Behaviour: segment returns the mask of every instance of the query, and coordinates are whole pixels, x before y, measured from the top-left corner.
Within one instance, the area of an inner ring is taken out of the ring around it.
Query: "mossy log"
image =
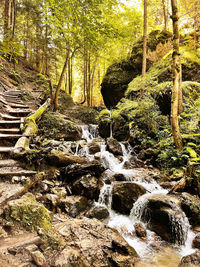
[[[52,100],[48,99],[47,100],[39,109],[35,111],[35,113],[29,116],[25,119],[25,126],[23,132],[23,136],[20,138],[18,140],[15,145],[14,150],[13,152],[16,154],[20,153],[21,151],[28,150],[29,148],[30,141],[33,136],[35,136],[38,130],[37,123],[35,122],[40,119],[42,115],[50,105],[51,101]]]

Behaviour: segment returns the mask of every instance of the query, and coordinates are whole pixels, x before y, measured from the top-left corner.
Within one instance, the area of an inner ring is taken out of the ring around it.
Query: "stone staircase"
[[[22,131],[24,124],[24,119],[31,111],[28,106],[24,105],[22,101],[21,102],[20,97],[23,93],[23,90],[12,90],[8,91],[2,92],[0,94],[0,180],[6,182],[10,181],[14,177],[31,176],[36,174],[36,172],[24,169],[22,164],[18,161],[11,159],[10,153],[14,148],[14,146],[17,141],[22,135]],[[1,183],[0,190],[0,195],[2,195],[2,192],[7,189]]]

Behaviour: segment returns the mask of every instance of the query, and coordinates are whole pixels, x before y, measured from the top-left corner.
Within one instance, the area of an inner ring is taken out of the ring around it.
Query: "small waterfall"
[[[104,184],[104,185],[101,190],[99,197],[98,203],[100,204],[98,205],[102,205],[108,208],[108,211],[111,211],[112,201],[112,192],[113,186],[111,185]]]
[[[92,141],[94,138],[98,137],[98,126],[96,125],[83,125],[81,126],[82,130],[82,139],[84,139],[88,142]]]
[[[180,245],[184,245],[187,239],[187,236],[189,227],[189,223],[187,217],[185,216],[179,218],[178,215],[176,216],[171,216],[170,219],[171,225],[171,229],[173,236],[174,237],[173,242],[178,244]]]
[[[148,197],[159,194],[167,198],[168,190],[164,189],[152,178],[145,176],[145,169],[124,169],[124,163],[129,162],[132,155],[132,147],[127,143],[120,143],[122,149],[123,157],[115,157],[113,154],[106,150],[106,143],[101,141],[99,142],[95,140],[99,143],[101,150],[98,156],[107,169],[107,175],[105,175],[105,180],[108,176],[112,176],[116,173],[124,174],[125,181],[137,183],[142,186],[147,190],[147,193],[139,198],[134,204],[129,216],[121,215],[112,210],[112,194],[114,182],[110,184],[104,184],[100,192],[99,198],[96,204],[106,207],[110,214],[108,222],[109,226],[117,229],[129,244],[134,247],[139,255],[144,256],[152,252],[151,243],[158,242],[155,237],[155,233],[147,229],[147,239],[145,242],[135,236],[134,224],[138,222],[146,226],[151,222],[147,220],[151,215],[148,206]],[[178,213],[173,213],[169,218],[172,236],[174,237],[174,242],[179,245],[186,245],[181,247],[181,254],[186,255],[193,252],[191,244],[195,234],[189,229],[189,225],[187,217],[183,215],[182,211],[178,209],[176,204],[174,202],[174,209]],[[94,155],[90,155],[87,143],[91,142],[93,139],[98,137],[97,125],[82,125],[82,140],[77,143],[75,154],[77,155],[84,156],[91,160],[95,159]],[[111,123],[110,130],[110,135],[112,138],[112,109],[110,112]]]

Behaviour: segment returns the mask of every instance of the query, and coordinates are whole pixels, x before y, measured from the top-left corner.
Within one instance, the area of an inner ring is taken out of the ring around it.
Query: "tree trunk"
[[[178,99],[178,115],[180,115],[183,111],[183,103],[182,88],[182,66],[180,63],[180,67],[179,80],[179,84]]]
[[[168,19],[168,14],[167,9],[165,4],[165,0],[162,0],[163,11],[164,23],[164,30],[167,31]]]
[[[142,70],[142,77],[145,77],[146,71],[146,65],[147,49],[147,0],[143,0],[144,6],[144,13],[143,30],[143,53]]]
[[[12,39],[13,39],[15,30],[16,12],[16,0],[5,0],[4,9],[4,41],[8,41]]]
[[[70,49],[67,49],[66,57],[64,65],[61,73],[57,87],[55,94],[54,101],[54,111],[56,111],[58,106],[58,98],[61,88],[64,77],[64,75],[66,71],[69,58],[70,53]]]
[[[180,72],[179,45],[179,38],[178,17],[178,13],[177,0],[171,0],[172,10],[173,31],[173,56],[172,54],[173,60],[173,88],[172,92],[171,109],[171,117],[172,131],[174,142],[175,145],[178,150],[182,150],[182,141],[179,128],[178,117],[178,109],[179,89],[179,76]]]

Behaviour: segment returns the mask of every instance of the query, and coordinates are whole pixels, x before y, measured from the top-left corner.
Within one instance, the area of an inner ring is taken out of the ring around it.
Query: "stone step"
[[[7,139],[17,139],[21,137],[23,135],[19,134],[0,134],[0,139],[4,139],[2,138]]]
[[[20,100],[17,99],[19,98],[13,99],[14,98],[9,98],[5,97],[6,101],[9,101],[7,102],[18,104],[22,104],[22,101]]]
[[[36,174],[38,172],[23,169],[19,167],[4,167],[0,168],[0,177],[4,177],[21,176],[32,176]]]
[[[21,121],[19,117],[18,120],[13,120],[15,121],[9,120],[0,120],[0,127],[3,125],[11,125],[16,124],[14,125],[19,124],[21,124]]]
[[[9,96],[11,95],[14,96],[12,95],[17,96],[24,94],[24,92],[20,90],[12,90],[4,92],[4,95],[9,95]]]
[[[0,117],[4,118],[2,119],[15,120],[19,120],[19,117],[12,116],[4,113],[0,113]],[[22,118],[25,119],[25,117]]]
[[[3,160],[0,160],[0,168],[3,167],[17,167],[21,164],[17,161],[12,159],[7,159]]]
[[[20,133],[21,132],[20,128],[0,128],[0,133]]]
[[[29,109],[11,109],[7,108],[8,113],[11,114],[28,114],[32,111]]]
[[[0,153],[8,153],[12,151],[13,151],[14,147],[0,147]]]
[[[10,102],[5,100],[4,98],[0,97],[0,103],[1,101],[4,105],[9,106],[12,108],[30,108],[22,103],[16,103]]]

